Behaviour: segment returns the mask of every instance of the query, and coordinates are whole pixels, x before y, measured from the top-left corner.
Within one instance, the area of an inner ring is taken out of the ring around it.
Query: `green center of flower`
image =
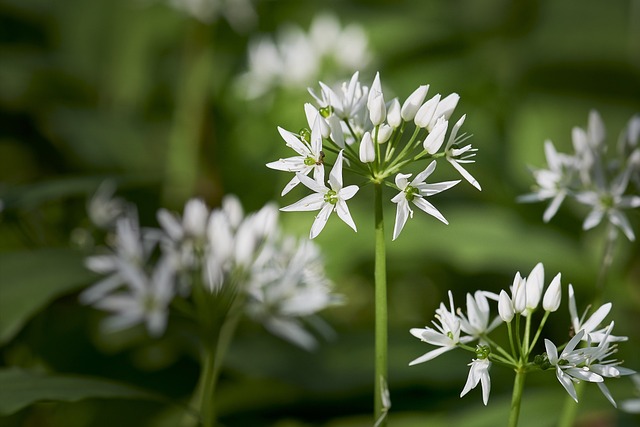
[[[332,106],[328,106],[319,109],[320,114],[325,118],[329,117],[333,111],[333,107]]]
[[[488,357],[491,352],[489,347],[485,345],[477,345],[475,351],[477,359],[483,360],[488,358]]]
[[[338,202],[338,197],[337,192],[333,190],[329,190],[324,196],[324,202],[334,205]]]
[[[419,194],[419,189],[415,187],[409,185],[404,189],[405,196],[408,201],[412,201],[417,194]]]
[[[316,160],[312,157],[309,156],[304,159],[304,164],[307,166],[312,166],[316,164]]]
[[[310,141],[311,135],[310,131],[306,128],[302,128],[299,132],[299,135],[302,141],[305,142],[309,143]]]

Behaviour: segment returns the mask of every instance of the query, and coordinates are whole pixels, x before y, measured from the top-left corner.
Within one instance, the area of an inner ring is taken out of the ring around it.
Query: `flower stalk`
[[[381,417],[386,417],[386,409],[383,400],[383,385],[387,383],[388,359],[388,324],[387,301],[386,260],[386,251],[385,242],[381,184],[374,184],[375,219],[375,269],[374,273],[375,291],[375,367],[374,390],[374,419],[377,420]],[[386,419],[377,425],[386,427]]]
[[[526,369],[522,368],[515,369],[516,377],[515,375],[509,418],[508,423],[508,427],[517,427],[520,411],[521,404],[525,381],[526,373]]]

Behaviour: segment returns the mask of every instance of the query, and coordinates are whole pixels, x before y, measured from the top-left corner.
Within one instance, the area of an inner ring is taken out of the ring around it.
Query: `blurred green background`
[[[592,297],[604,235],[603,225],[585,234],[580,228],[586,209],[567,202],[548,225],[541,222],[545,204],[521,205],[514,200],[534,183],[527,167],[544,165],[543,141],[551,138],[560,151],[571,151],[571,127],[586,125],[589,109],[601,111],[612,145],[631,116],[640,110],[640,1],[503,1],[253,1],[254,19],[240,25],[221,16],[205,24],[161,1],[109,0],[0,0],[0,265],[0,364],[43,372],[108,378],[147,389],[184,403],[197,380],[198,364],[168,336],[157,341],[127,332],[104,337],[97,329],[102,314],[77,302],[77,292],[96,279],[82,268],[82,227],[86,225],[86,200],[106,177],[117,180],[120,195],[137,204],[143,224],[156,226],[155,213],[160,206],[181,210],[185,200],[198,195],[216,207],[224,194],[237,194],[249,212],[272,200],[281,205],[293,202],[302,192],[279,198],[288,177],[263,165],[289,153],[275,127],[297,130],[306,125],[302,105],[312,100],[305,89],[280,88],[254,101],[241,98],[236,78],[247,70],[247,47],[258,35],[275,34],[285,23],[298,25],[306,31],[317,13],[334,13],[343,25],[359,23],[368,35],[373,62],[361,71],[361,80],[368,83],[379,69],[387,98],[405,98],[420,84],[431,84],[430,94],[457,92],[462,96],[454,118],[467,113],[465,128],[479,152],[470,170],[483,186],[481,193],[465,183],[432,200],[450,222],[449,227],[418,213],[398,240],[388,245],[390,320],[390,382],[393,426],[492,426],[506,423],[513,375],[497,365],[491,370],[493,385],[488,408],[482,406],[479,389],[460,399],[470,356],[461,350],[410,369],[407,363],[430,348],[409,335],[409,328],[429,325],[435,309],[450,288],[461,306],[466,292],[507,289],[517,270],[526,275],[539,260],[545,264],[548,279],[562,271],[563,285],[573,283],[582,310]],[[356,235],[334,218],[316,240],[325,254],[328,273],[348,302],[322,313],[338,334],[313,354],[298,350],[249,322],[242,323],[223,372],[217,398],[221,424],[228,426],[371,426],[373,367],[373,198],[359,195],[350,205],[359,230]],[[171,426],[181,417],[181,407],[152,400],[86,399],[79,402],[40,403],[0,419],[0,426]],[[638,245],[619,238],[606,299],[612,302],[617,334],[630,336],[617,355],[629,368],[640,369],[640,251]],[[566,394],[551,373],[528,377],[521,426],[550,426]],[[614,411],[595,386],[588,388],[580,412],[581,425],[637,425],[637,417]],[[306,236],[313,218],[310,213],[281,214],[286,231]],[[562,308],[545,332],[561,341],[569,326],[565,292]],[[630,379],[607,382],[618,401],[634,397]],[[451,168],[439,167],[436,181],[455,178]],[[637,236],[640,232],[638,209],[628,213]],[[390,203],[385,211],[390,239],[394,212]],[[320,80],[351,75],[319,75]]]

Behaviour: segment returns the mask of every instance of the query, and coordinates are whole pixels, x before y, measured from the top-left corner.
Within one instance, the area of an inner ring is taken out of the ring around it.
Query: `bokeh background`
[[[464,183],[433,201],[450,222],[448,226],[418,213],[398,240],[388,245],[390,336],[391,426],[492,426],[506,423],[513,373],[495,365],[489,407],[483,407],[479,389],[460,399],[470,354],[457,350],[426,364],[410,367],[407,363],[430,349],[409,334],[409,328],[429,325],[435,309],[450,288],[461,306],[466,291],[507,289],[516,271],[527,274],[539,260],[545,264],[548,280],[558,272],[577,289],[579,307],[584,308],[593,294],[605,229],[580,230],[587,208],[566,202],[548,225],[541,222],[545,204],[518,204],[515,197],[528,192],[533,181],[528,167],[544,165],[543,141],[550,138],[561,151],[571,151],[571,127],[585,127],[590,109],[601,112],[612,145],[631,116],[640,110],[640,2],[636,0],[420,1],[210,1],[221,8],[203,16],[175,6],[181,2],[133,0],[0,0],[0,365],[37,371],[108,378],[155,391],[178,403],[186,401],[197,380],[198,363],[168,336],[156,341],[137,333],[101,334],[97,328],[103,314],[78,304],[77,293],[96,279],[82,267],[83,251],[92,244],[82,230],[87,224],[86,201],[104,179],[114,179],[120,195],[138,206],[142,223],[156,226],[155,213],[160,206],[180,211],[186,199],[197,195],[216,207],[225,194],[236,194],[249,212],[272,200],[282,206],[295,201],[302,192],[280,198],[280,190],[289,178],[263,164],[289,154],[275,127],[297,130],[305,125],[303,103],[311,100],[305,84],[277,86],[250,100],[246,95],[247,50],[261,36],[277,37],[285,26],[297,26],[306,32],[317,14],[333,14],[343,26],[360,25],[367,37],[370,61],[362,64],[361,81],[369,82],[379,70],[387,97],[405,98],[420,84],[431,84],[430,94],[457,92],[461,97],[455,117],[467,114],[465,128],[479,152],[470,170],[483,186],[482,193]],[[347,302],[322,313],[337,335],[312,353],[296,348],[249,322],[242,322],[223,371],[218,394],[220,421],[224,426],[371,426],[373,370],[373,201],[364,193],[350,204],[359,233],[333,218],[317,240],[325,255],[328,273]],[[174,426],[183,409],[166,402],[114,398],[58,403],[42,402],[1,418],[0,426]],[[612,302],[617,334],[630,336],[617,355],[629,367],[640,370],[640,246],[619,238],[605,298]],[[566,394],[552,373],[528,377],[521,426],[551,426]],[[588,387],[578,414],[581,426],[634,426],[639,419],[614,410],[595,387]],[[281,214],[285,230],[306,236],[312,221],[311,213]],[[565,292],[562,309],[544,332],[560,341],[569,326]],[[309,84],[347,79],[352,72],[329,66],[318,70]],[[617,400],[635,397],[630,379],[607,382]],[[454,171],[439,167],[436,180],[455,179]],[[637,236],[640,232],[638,209],[628,213]],[[391,203],[385,213],[390,239],[394,212]]]

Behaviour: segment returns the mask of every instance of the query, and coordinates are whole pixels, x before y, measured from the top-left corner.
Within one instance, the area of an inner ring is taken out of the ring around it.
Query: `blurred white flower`
[[[239,87],[246,98],[253,99],[261,97],[278,87],[293,88],[304,88],[329,70],[330,74],[340,75],[346,72],[352,72],[359,68],[366,67],[371,61],[371,55],[368,49],[368,40],[363,28],[353,23],[343,29],[335,15],[323,14],[315,17],[311,24],[309,33],[305,33],[299,26],[290,25],[280,28],[275,39],[265,36],[251,41],[249,45],[248,58],[248,71],[239,78]]]
[[[116,189],[115,182],[109,180],[102,182],[87,204],[87,212],[90,220],[98,227],[104,229],[111,228],[119,217],[126,215],[131,208],[122,198],[114,197]]]
[[[202,22],[207,23],[212,23],[221,17],[225,18],[236,32],[245,32],[254,26],[257,21],[257,15],[251,0],[166,0],[169,5],[180,11],[185,13]]]
[[[625,400],[621,402],[620,407],[621,410],[630,413],[636,414],[640,414],[640,374],[634,374],[632,378],[635,388],[635,393],[637,397],[630,399]]]
[[[610,224],[621,230],[630,241],[636,240],[633,229],[623,210],[640,207],[640,197],[637,193],[640,173],[640,151],[637,147],[638,136],[640,132],[640,120],[637,115],[631,119],[619,138],[617,151],[607,150],[605,129],[602,119],[597,111],[593,110],[589,113],[587,130],[575,126],[572,131],[573,154],[558,153],[551,141],[546,141],[544,147],[548,169],[534,169],[532,173],[536,181],[533,192],[519,197],[521,202],[532,202],[552,199],[542,218],[546,223],[556,214],[562,202],[569,197],[592,208],[585,218],[582,229],[587,230],[596,227],[605,217]],[[630,193],[627,186],[631,180],[636,187],[636,193]]]
[[[140,266],[122,262],[119,269],[123,281],[126,285],[125,289],[105,296],[94,303],[94,307],[114,313],[105,320],[103,326],[108,331],[114,331],[130,327],[143,322],[151,336],[160,336],[166,328],[168,313],[168,307],[174,295],[173,279],[174,271],[170,261],[162,258],[156,265],[150,278]]]

